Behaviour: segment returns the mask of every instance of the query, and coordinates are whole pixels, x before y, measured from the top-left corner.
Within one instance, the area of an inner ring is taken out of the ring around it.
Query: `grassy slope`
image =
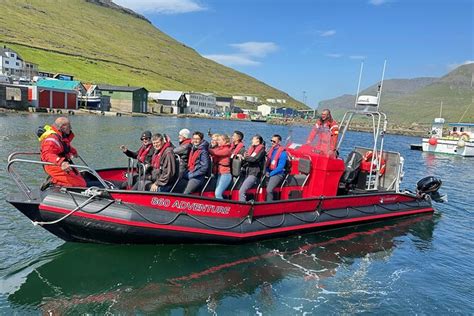
[[[470,84],[474,70],[474,64],[470,64],[459,67],[445,76],[426,86],[405,95],[399,95],[389,92],[390,87],[384,87],[384,93],[382,93],[381,109],[388,114],[390,122],[407,124],[418,123],[428,123],[432,122],[433,118],[439,116],[440,105],[443,101],[443,109],[442,116],[449,122],[457,122],[462,119],[463,122],[474,122],[474,91]],[[338,108],[333,111],[336,117],[341,117],[346,110],[341,108]],[[352,106],[355,96],[344,98],[337,98],[332,100],[350,100],[349,106]],[[322,102],[323,106],[330,106],[331,100]]]
[[[383,104],[382,109],[395,118],[396,122],[416,122],[427,123],[432,121],[434,117],[439,117],[440,105],[443,101],[443,107],[442,116],[449,122],[457,122],[462,119],[463,122],[474,122],[474,89],[469,85],[472,79],[474,68],[474,64],[470,64],[459,67],[434,83],[406,96],[397,99],[389,100]]]
[[[202,57],[194,50],[176,41],[160,31],[148,22],[118,11],[78,0],[0,0],[2,12],[0,16],[0,43],[7,45],[20,53],[24,59],[39,64],[41,70],[70,73],[80,80],[88,82],[122,85],[144,86],[151,91],[166,89],[201,91],[209,91],[224,95],[233,95],[240,94],[287,99],[293,107],[304,109],[304,105],[293,99],[283,92],[273,88],[251,77]]]

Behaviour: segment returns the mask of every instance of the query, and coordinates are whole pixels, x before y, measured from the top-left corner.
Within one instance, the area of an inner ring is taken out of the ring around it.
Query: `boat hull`
[[[417,198],[409,194],[386,193],[365,194],[357,196],[303,199],[265,203],[247,203],[218,200],[195,196],[186,196],[175,194],[111,192],[107,197],[89,197],[69,191],[49,190],[40,201],[26,203],[13,196],[7,200],[33,221],[49,222],[58,220],[68,214],[71,215],[56,223],[42,226],[55,235],[67,241],[103,243],[151,244],[174,243],[213,243],[234,244],[349,226],[393,218],[433,212],[430,201]]]
[[[429,142],[430,138],[423,138],[422,143],[422,150],[426,152],[441,153],[461,156],[468,157],[474,157],[474,142],[470,141],[463,141],[463,146],[459,146],[459,139],[447,139],[441,138],[437,139],[436,145],[431,145]]]

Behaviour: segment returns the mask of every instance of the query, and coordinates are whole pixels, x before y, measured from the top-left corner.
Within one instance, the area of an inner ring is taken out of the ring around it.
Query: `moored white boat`
[[[422,139],[422,150],[426,152],[450,154],[467,157],[474,157],[474,123],[451,123],[447,124],[449,128],[449,132],[443,134],[445,120],[442,118],[435,118],[433,123],[430,137],[426,137]]]

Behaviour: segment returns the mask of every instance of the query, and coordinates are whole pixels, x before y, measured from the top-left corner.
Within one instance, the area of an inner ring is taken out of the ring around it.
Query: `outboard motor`
[[[447,202],[447,195],[441,195],[438,191],[442,184],[442,180],[438,178],[433,176],[428,176],[418,181],[417,186],[417,194],[423,197],[428,196],[434,201],[437,202]]]

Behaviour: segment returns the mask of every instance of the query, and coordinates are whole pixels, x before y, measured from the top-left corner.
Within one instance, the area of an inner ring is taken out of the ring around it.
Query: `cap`
[[[190,131],[189,130],[185,128],[186,129],[181,129],[179,132],[179,136],[186,137],[184,138],[189,138],[190,134]]]
[[[141,138],[146,138],[151,139],[152,135],[151,131],[147,131],[149,130],[145,131],[144,131],[141,136]]]

